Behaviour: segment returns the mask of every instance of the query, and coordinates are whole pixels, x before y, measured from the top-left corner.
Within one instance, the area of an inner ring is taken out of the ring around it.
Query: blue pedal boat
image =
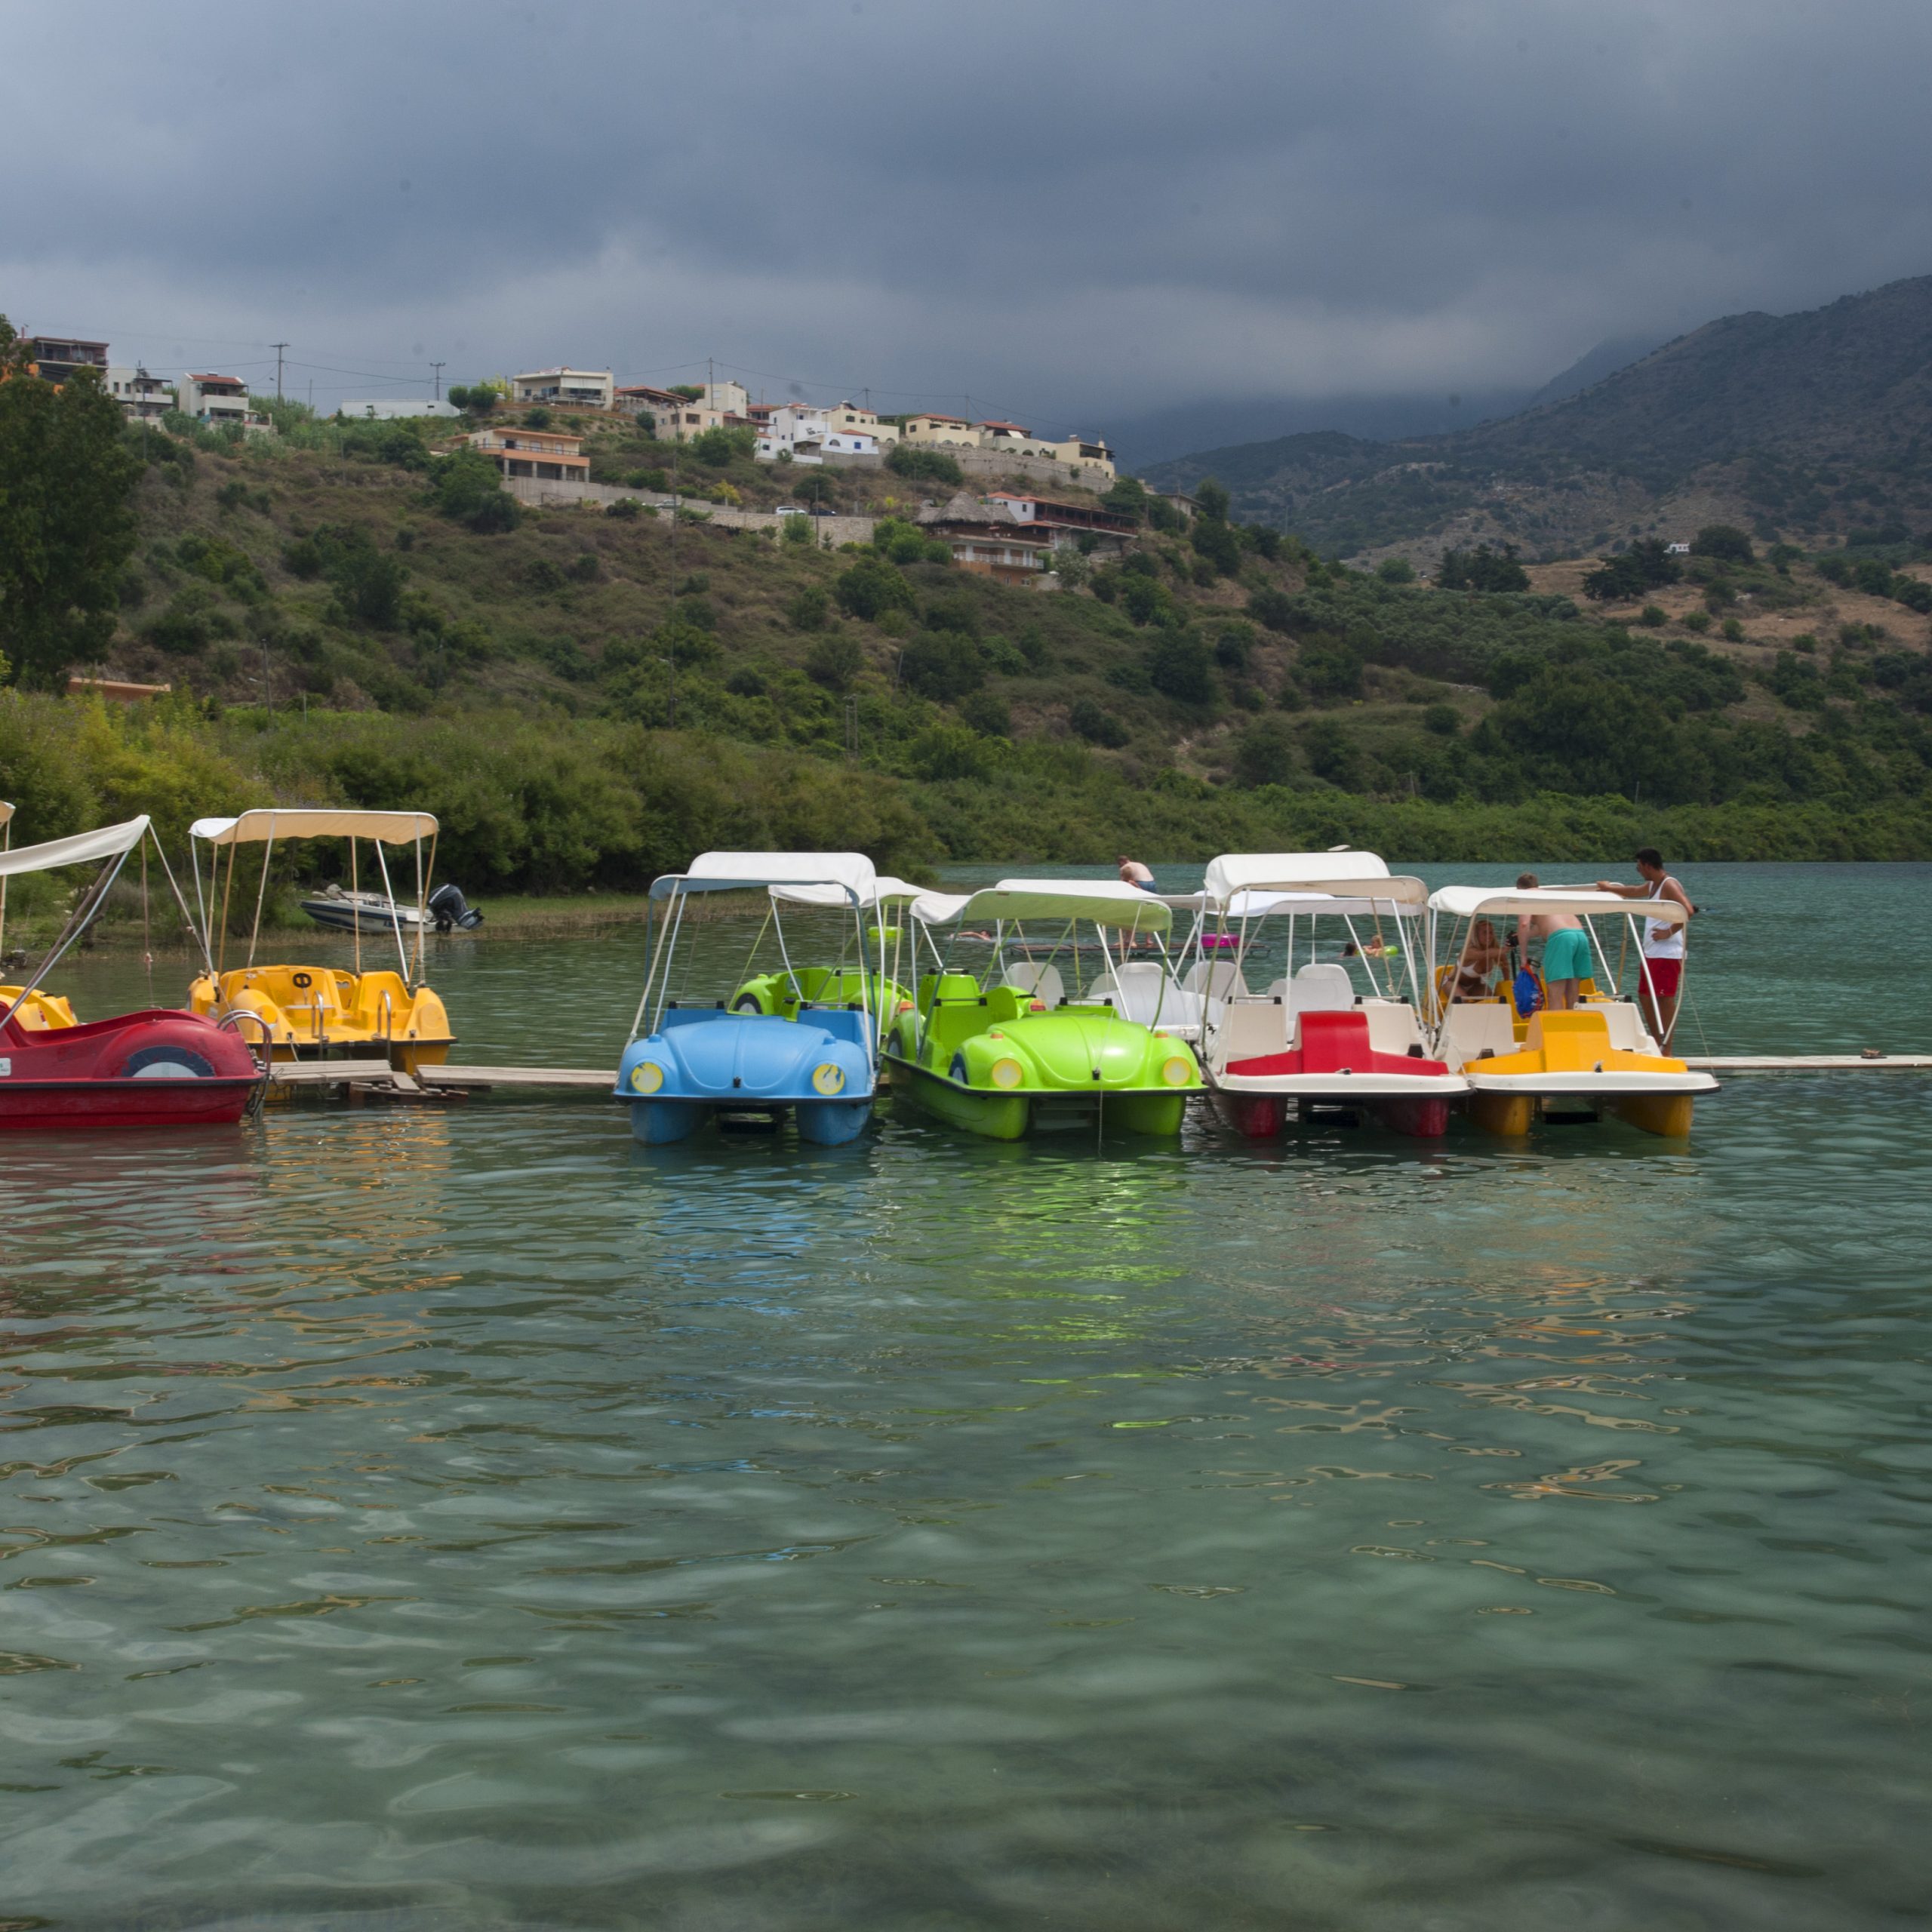
[[[852,1141],[867,1124],[878,1085],[880,1016],[871,1010],[875,982],[868,973],[854,976],[857,999],[837,1004],[800,1001],[787,1016],[691,1003],[670,997],[687,939],[685,914],[694,895],[724,891],[768,892],[774,887],[819,888],[813,900],[851,913],[862,959],[865,955],[866,909],[877,903],[877,879],[871,862],[861,854],[707,852],[694,860],[688,874],[661,876],[651,886],[651,912],[662,922],[654,942],[647,940],[647,980],[620,1066],[614,1095],[629,1106],[633,1133],[640,1141],[658,1145],[684,1140],[707,1121],[780,1123],[789,1115],[803,1140],[830,1146]]]

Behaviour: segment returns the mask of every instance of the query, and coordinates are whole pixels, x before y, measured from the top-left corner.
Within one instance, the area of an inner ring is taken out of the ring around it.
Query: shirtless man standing
[[[1518,932],[1522,962],[1529,964],[1531,943],[1540,939],[1544,943],[1541,968],[1551,1011],[1572,1011],[1578,1004],[1581,981],[1592,976],[1589,939],[1581,920],[1571,913],[1549,912],[1529,915],[1518,919]],[[1519,891],[1539,888],[1537,875],[1525,872],[1515,882]]]
[[[1644,973],[1641,1003],[1653,1020],[1661,1049],[1669,1051],[1677,1016],[1685,949],[1685,924],[1647,919],[1642,947]],[[1609,881],[1598,881],[1596,888],[1628,900],[1657,899],[1672,900],[1684,908],[1687,917],[1696,911],[1678,881],[1666,873],[1660,852],[1646,847],[1634,855],[1642,883],[1634,886]]]

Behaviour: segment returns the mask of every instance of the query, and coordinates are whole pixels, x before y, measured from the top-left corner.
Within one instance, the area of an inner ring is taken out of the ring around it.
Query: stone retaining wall
[[[746,510],[661,493],[592,482],[556,481],[512,477],[502,485],[521,503],[532,509],[594,506],[601,509],[625,499],[667,516],[679,506],[719,528],[774,531],[793,519],[767,512]],[[877,519],[869,516],[841,515],[809,518],[821,543],[834,548],[848,542],[869,543],[873,535]]]

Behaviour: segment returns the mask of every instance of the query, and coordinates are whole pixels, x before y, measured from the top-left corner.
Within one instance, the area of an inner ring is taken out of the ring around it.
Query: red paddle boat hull
[[[84,1025],[30,1033],[9,1021],[0,1024],[0,1131],[220,1125],[238,1121],[260,1088],[263,1074],[251,1051],[233,1032],[180,1011],[149,1010]]]

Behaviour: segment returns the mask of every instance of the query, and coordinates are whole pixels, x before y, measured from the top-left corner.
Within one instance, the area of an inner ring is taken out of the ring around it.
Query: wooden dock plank
[[[392,1072],[387,1059],[297,1061],[274,1061],[271,1066],[271,1084],[291,1085],[334,1085],[361,1081],[387,1080]]]
[[[422,1067],[418,1077],[424,1085],[467,1088],[493,1087],[565,1089],[599,1091],[608,1095],[615,1091],[617,1069],[446,1065]]]
[[[1691,1069],[1715,1072],[1781,1072],[1865,1069],[1932,1071],[1932,1054],[1894,1054],[1869,1058],[1857,1054],[1817,1054],[1814,1055],[1687,1057],[1685,1063]]]

